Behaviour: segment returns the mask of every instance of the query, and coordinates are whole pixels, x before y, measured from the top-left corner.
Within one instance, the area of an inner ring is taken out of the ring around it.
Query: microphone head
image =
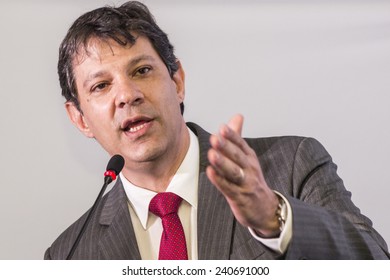
[[[110,159],[107,165],[106,171],[112,171],[117,175],[120,173],[124,166],[125,160],[124,162],[124,158],[121,155],[117,154]]]

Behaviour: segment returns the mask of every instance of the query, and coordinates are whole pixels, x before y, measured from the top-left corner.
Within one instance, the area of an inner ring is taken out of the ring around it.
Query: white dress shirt
[[[178,210],[178,214],[182,223],[185,235],[188,254],[189,259],[198,260],[197,243],[197,213],[198,191],[199,161],[199,143],[195,134],[189,129],[190,139],[190,144],[186,156],[168,186],[165,192],[172,192],[184,198]],[[158,258],[161,236],[163,231],[161,219],[148,211],[149,205],[151,200],[156,194],[155,192],[135,186],[120,173],[120,177],[129,201],[129,209],[138,246],[142,260],[154,260]],[[291,208],[286,199],[288,208],[288,212],[286,224],[279,238],[268,239],[260,238],[250,229],[249,230],[254,237],[268,247],[276,251],[284,253],[291,239],[292,227]]]

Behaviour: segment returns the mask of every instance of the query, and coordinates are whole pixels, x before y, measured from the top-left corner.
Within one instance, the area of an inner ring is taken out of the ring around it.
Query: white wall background
[[[196,122],[213,132],[236,112],[242,112],[246,118],[244,136],[302,135],[315,137],[323,143],[339,166],[339,173],[353,194],[353,200],[374,223],[374,227],[390,242],[390,227],[387,214],[390,191],[389,161],[390,155],[390,1],[367,0],[309,1],[260,1],[156,1],[143,1],[148,4],[160,25],[169,35],[186,70],[187,82],[186,119]],[[56,72],[58,46],[72,22],[82,13],[106,4],[118,4],[124,1],[85,0],[55,1],[0,0],[0,126],[1,130],[0,193],[0,259],[42,259],[45,250],[61,232],[91,206],[102,185],[102,176],[108,157],[93,140],[84,138],[68,121],[64,109]]]

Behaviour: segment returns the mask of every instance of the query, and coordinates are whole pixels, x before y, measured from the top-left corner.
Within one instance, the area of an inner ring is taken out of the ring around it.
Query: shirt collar
[[[197,204],[199,165],[199,144],[198,139],[194,133],[189,129],[188,129],[190,136],[190,144],[186,156],[168,186],[165,192],[171,192],[177,194],[193,207],[197,209]],[[120,173],[120,177],[124,187],[127,196],[132,206],[144,229],[146,229],[147,225],[149,210],[149,206],[151,199],[157,194],[155,192],[135,186],[130,181],[126,179],[124,175]]]

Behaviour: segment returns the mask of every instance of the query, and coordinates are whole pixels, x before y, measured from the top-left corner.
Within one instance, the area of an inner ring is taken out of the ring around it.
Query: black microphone
[[[86,228],[90,221],[90,220],[98,205],[108,185],[117,178],[115,177],[120,173],[123,168],[124,164],[124,158],[120,155],[116,154],[109,161],[107,165],[106,171],[104,174],[104,183],[100,192],[95,202],[90,210],[86,219],[73,245],[66,259],[66,260],[70,260],[72,258],[75,251],[80,241],[80,240],[84,233]]]

